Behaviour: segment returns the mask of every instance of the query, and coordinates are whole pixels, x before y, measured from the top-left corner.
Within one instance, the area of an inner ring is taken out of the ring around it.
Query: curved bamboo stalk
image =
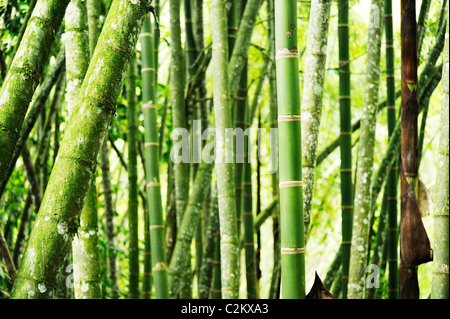
[[[47,1],[38,1],[25,31],[24,36],[1,88],[0,97],[0,129],[2,133],[0,136],[0,148],[2,151],[2,159],[0,162],[0,181],[3,182],[11,160],[29,104],[37,87],[45,65],[50,55],[51,48],[67,7],[69,0],[65,0],[61,1],[57,0]]]
[[[131,0],[124,2],[115,0],[112,5],[92,59],[71,117],[67,125],[57,161],[54,165],[35,225],[32,231],[18,271],[11,298],[51,298],[56,291],[57,279],[65,256],[78,227],[77,222],[84,204],[84,200],[95,171],[98,152],[106,136],[108,126],[115,111],[116,101],[120,93],[124,71],[134,53],[138,34],[144,18],[144,14],[149,11],[149,1],[141,1],[134,5]],[[40,248],[43,242],[55,249],[41,250]],[[113,25],[121,25],[122,33],[115,32]]]

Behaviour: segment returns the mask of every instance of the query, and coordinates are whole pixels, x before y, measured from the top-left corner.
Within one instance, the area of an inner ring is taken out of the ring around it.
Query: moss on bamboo
[[[28,242],[12,293],[12,298],[48,298],[54,295],[57,285],[57,277],[61,269],[65,255],[77,230],[79,217],[96,167],[98,151],[103,143],[111,118],[115,112],[116,101],[120,93],[124,73],[134,52],[138,34],[145,14],[149,9],[149,1],[141,1],[135,5],[131,0],[126,2],[115,0],[111,8],[81,89],[73,114],[66,127],[64,138],[45,193],[38,216]]]
[[[0,94],[0,148],[2,151],[2,157],[0,161],[0,181],[3,181],[16,145],[28,107],[33,95],[34,91],[38,85],[45,65],[49,57],[51,48],[67,7],[69,0],[58,0],[46,1],[42,0],[37,2],[26,28],[25,32],[7,74],[3,82]]]

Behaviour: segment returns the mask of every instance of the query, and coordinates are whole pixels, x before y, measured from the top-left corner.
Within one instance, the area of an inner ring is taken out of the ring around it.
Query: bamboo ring
[[[305,247],[301,248],[281,248],[281,254],[302,254],[306,252],[306,251]]]

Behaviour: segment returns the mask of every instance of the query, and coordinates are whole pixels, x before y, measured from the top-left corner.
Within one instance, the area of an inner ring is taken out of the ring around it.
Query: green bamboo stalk
[[[387,194],[388,224],[388,232],[387,236],[388,244],[389,281],[389,299],[397,299],[399,290],[398,281],[398,252],[397,254],[398,240],[397,209],[397,179],[398,164],[397,160],[390,170],[387,179],[386,190]],[[385,20],[386,54],[386,74],[387,96],[387,107],[388,129],[388,133],[391,139],[397,117],[396,111],[395,82],[394,72],[395,70],[394,59],[394,42],[393,29],[392,6],[392,0],[385,0]]]
[[[0,148],[2,151],[2,159],[0,162],[0,182],[3,182],[18,140],[24,119],[27,112],[28,106],[39,83],[45,65],[50,55],[51,48],[67,7],[69,0],[58,1],[56,0],[47,1],[41,0],[36,3],[35,9],[28,23],[22,40],[19,45],[17,53],[12,62],[6,77],[3,82],[0,94],[0,142]]]
[[[248,92],[247,88],[248,84],[248,63],[247,61],[242,72],[233,106],[234,106],[233,112],[234,114],[233,125],[237,130],[241,129],[244,131],[250,126],[246,120],[248,102]],[[248,151],[248,147],[244,146],[243,153],[237,150],[236,151],[235,176],[236,202],[236,210],[238,233],[238,238],[240,238],[242,215],[242,211],[243,201],[252,201],[251,194],[243,195],[244,184],[243,184],[245,165],[245,155]],[[236,1],[233,1],[231,10],[236,12],[230,14],[228,24],[229,50],[231,53],[232,49],[231,45],[234,46],[235,34],[230,34],[233,25],[230,21],[230,16],[238,14],[240,24],[247,0],[245,0],[240,3],[239,13],[235,7],[237,5]],[[236,18],[235,24],[238,23]],[[233,39],[230,38],[231,35]]]
[[[229,58],[231,58],[232,54],[236,41],[236,36],[238,29],[238,22],[240,16],[238,5],[238,1],[236,0],[228,0],[228,2],[230,6],[228,14],[227,28],[228,36],[228,42]],[[247,2],[245,0],[240,2],[242,3]],[[242,8],[242,4],[240,5]]]
[[[29,5],[26,16],[25,17],[22,25],[19,31],[12,55],[10,55],[14,58],[15,57],[23,37],[28,24],[28,22],[30,19],[37,2],[37,0],[30,0]],[[9,70],[9,64],[6,68],[6,70]]]
[[[210,204],[208,222],[206,229],[205,244],[203,255],[203,261],[200,273],[199,289],[199,299],[208,299],[209,297],[212,285],[213,273],[214,254],[215,246],[215,236],[219,229],[219,219],[217,203],[217,192],[216,188],[210,189]]]
[[[252,168],[250,154],[247,152],[249,143],[249,137],[246,137],[244,144],[245,153],[244,157],[243,188],[243,197],[244,199],[242,209],[242,216],[244,229],[243,240],[243,244],[245,252],[245,265],[246,277],[247,299],[258,299],[258,284],[256,268],[255,236],[255,230],[252,203]],[[246,121],[250,121],[248,116]],[[247,130],[247,125],[243,128]]]
[[[97,197],[97,193],[95,180],[94,178],[89,188],[85,205],[81,213],[79,231],[72,244],[72,248],[74,267],[74,290],[76,299],[100,299],[102,294],[98,234]],[[80,90],[89,65],[90,53],[90,47],[88,25],[88,15],[86,2],[79,0],[72,0],[68,5],[65,16],[65,30],[67,37],[65,41],[66,61],[68,116],[72,116],[72,111],[76,104],[77,96]]]
[[[305,248],[302,185],[301,150],[300,91],[299,93],[298,60],[299,54],[297,44],[297,1],[291,0],[275,0],[276,59],[279,139],[279,163],[283,163],[279,166],[280,210],[281,244],[281,295],[283,299],[304,299],[306,294],[305,289]]]
[[[447,18],[445,47],[443,61],[444,69],[443,67],[442,84],[441,120],[439,140],[439,153],[437,161],[438,164],[436,184],[437,194],[435,198],[435,210],[433,215],[434,225],[433,268],[431,297],[434,299],[449,299],[449,276],[448,272],[449,266],[449,22]],[[449,6],[447,1],[447,15],[449,11]]]
[[[138,227],[139,223],[138,218],[138,183],[137,160],[137,149],[138,137],[137,116],[136,75],[136,57],[132,56],[127,75],[127,81],[126,85],[127,89],[127,134],[128,156],[128,205],[129,241],[129,298],[134,299],[139,299],[139,250]]]
[[[370,263],[378,266],[380,270],[382,269],[381,265],[382,261],[382,257],[386,240],[388,211],[387,213],[387,194],[386,189],[384,190],[382,202],[378,218],[378,224],[372,258]],[[376,295],[380,287],[372,287],[367,289],[367,299],[377,299]]]
[[[101,13],[101,5],[100,1],[92,0],[87,0],[86,4],[88,12],[88,20],[89,38],[90,56],[92,56],[95,50],[96,45],[101,31],[101,23],[100,19]]]
[[[185,286],[190,286],[192,282],[185,280],[191,278],[190,263],[190,254],[186,253],[190,250],[192,240],[194,237],[202,209],[203,203],[206,197],[207,191],[211,183],[211,177],[213,166],[203,160],[198,169],[188,204],[184,213],[183,222],[177,232],[177,237],[169,268],[169,276],[170,292],[171,298],[186,298],[185,293],[186,289]]]
[[[322,103],[325,79],[326,75],[325,70],[326,66],[328,35],[328,31],[331,0],[312,0],[311,6],[305,62],[303,95],[301,102],[302,126],[302,164],[303,186],[303,200],[304,206],[303,210],[305,221],[305,239],[309,228],[315,180],[316,156],[322,110]]]
[[[342,222],[342,241],[341,245],[342,253],[342,294],[344,299],[347,299],[350,255],[352,230],[353,208],[353,192],[352,169],[352,140],[351,117],[351,77],[349,47],[349,7],[348,0],[339,0],[338,5],[339,12],[338,21],[339,51],[339,86],[340,96],[339,100],[340,106],[340,132],[339,142],[340,146],[341,166],[340,174],[341,180],[341,200]]]
[[[214,249],[213,272],[213,276],[211,288],[211,299],[222,299],[221,271],[221,253],[220,248],[221,250],[220,237],[220,216],[214,237],[214,245],[215,245]],[[215,188],[212,199],[215,204],[218,212],[217,188],[215,181],[212,187]]]
[[[225,152],[229,147],[225,135],[225,130],[232,127],[231,107],[229,79],[228,48],[227,34],[225,31],[227,26],[226,15],[226,1],[222,0],[213,0],[211,3],[211,21],[215,21],[212,25],[213,52],[212,61],[215,70],[213,78],[214,114],[215,114],[216,136],[216,166],[219,212],[221,240],[220,242],[221,264],[221,281],[222,297],[225,299],[234,299],[238,298],[239,292],[239,246],[237,225],[234,171],[233,163],[226,163]]]
[[[171,86],[172,114],[173,128],[187,128],[186,118],[185,103],[184,95],[186,78],[185,65],[183,61],[183,52],[181,40],[180,13],[180,0],[170,0],[170,17],[171,65],[170,70]],[[185,178],[189,175],[189,164],[182,162],[174,162],[174,167],[176,206],[176,223],[177,227],[181,226],[183,215],[187,205],[189,190],[189,178]],[[174,143],[179,141],[175,140]]]
[[[248,51],[250,44],[253,30],[256,20],[257,15],[262,4],[262,0],[248,0],[242,17],[240,26],[239,27],[233,52],[230,58],[228,74],[230,91],[230,95],[234,96],[237,90],[243,69],[248,56]]]
[[[14,262],[10,253],[9,247],[2,232],[3,226],[1,222],[0,225],[0,258],[2,258],[6,265],[7,269],[10,279],[11,283],[14,283],[17,271]]]
[[[115,111],[116,101],[121,91],[123,75],[134,53],[138,34],[145,14],[149,9],[149,1],[141,1],[137,4],[115,0],[112,5],[92,59],[71,117],[65,129],[64,139],[61,144],[57,161],[54,165],[35,225],[30,235],[17,275],[11,298],[51,298],[56,291],[58,275],[63,265],[63,261],[78,227],[77,221],[83,207],[90,183],[93,178],[97,161],[97,155],[106,135],[108,126]],[[113,29],[120,25],[121,33]],[[40,249],[43,245],[50,249]]]
[[[97,190],[94,178],[88,190],[87,199],[80,217],[80,224],[77,235],[74,238],[72,245],[74,268],[74,290],[76,299],[102,299],[101,270],[98,231],[97,198]]]
[[[75,105],[78,94],[89,65],[90,55],[90,51],[88,17],[86,1],[76,0],[71,0],[67,8],[65,16],[65,32],[66,36],[65,41],[66,58],[67,90],[68,114],[70,116]]]
[[[115,241],[115,222],[114,224],[115,215],[112,197],[111,176],[109,160],[109,154],[108,141],[105,140],[100,151],[101,161],[102,179],[104,202],[105,230],[107,241],[108,276],[108,281],[111,288],[111,299],[117,299],[119,295],[117,265],[117,257]]]
[[[145,156],[147,187],[149,218],[150,225],[148,227],[150,238],[146,237],[146,253],[150,254],[149,240],[151,237],[151,265],[154,269],[150,269],[149,261],[147,256],[145,263],[144,290],[149,297],[151,285],[148,279],[150,279],[150,272],[153,271],[153,277],[155,284],[155,297],[161,299],[168,298],[169,294],[168,283],[167,264],[165,248],[165,237],[161,193],[159,166],[159,134],[157,125],[156,92],[156,77],[154,63],[154,56],[152,30],[152,23],[148,16],[145,20],[141,35],[142,49],[142,66],[143,96],[143,103],[145,135]]]
[[[364,116],[361,122],[361,129],[357,165],[356,182],[355,189],[353,226],[351,247],[350,251],[351,257],[349,268],[348,298],[353,299],[360,299],[364,298],[365,281],[365,270],[367,262],[369,225],[371,209],[371,186],[374,155],[375,134],[380,72],[379,64],[380,60],[381,34],[382,25],[383,3],[379,0],[373,0],[371,3],[371,8],[368,41],[367,48],[367,70],[365,94],[363,112]]]
[[[272,175],[272,192],[273,196],[276,200],[275,211],[272,215],[273,253],[273,270],[268,299],[276,299],[279,295],[281,269],[280,264],[280,247],[279,224],[279,209],[278,186],[279,175],[278,172],[278,137],[276,134],[274,139],[271,143],[272,149],[271,155],[272,167],[275,171]],[[270,64],[268,64],[268,74],[270,101],[270,125],[271,129],[277,129],[277,119],[278,115],[277,104],[276,80],[275,43],[274,5],[274,0],[269,0],[267,3],[268,21],[268,37],[269,47],[268,52],[270,59]],[[264,214],[263,212],[257,219]]]

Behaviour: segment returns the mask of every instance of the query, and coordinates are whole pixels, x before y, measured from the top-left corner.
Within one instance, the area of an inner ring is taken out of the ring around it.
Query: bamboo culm
[[[438,165],[436,185],[438,190],[435,202],[435,210],[433,215],[434,223],[434,235],[435,241],[433,247],[433,265],[432,284],[431,299],[449,299],[449,276],[448,272],[449,266],[449,22],[447,17],[447,22],[445,40],[445,46],[443,61],[442,89],[441,116],[439,142],[439,153],[437,161]],[[449,11],[449,6],[447,1],[447,15]]]
[[[303,96],[301,103],[302,125],[302,160],[303,190],[303,195],[305,226],[305,238],[307,238],[308,227],[309,228],[315,177],[316,161],[316,153],[319,136],[319,132],[322,110],[322,101],[324,89],[326,60],[327,56],[328,31],[331,0],[315,0],[311,2],[311,7],[308,34],[308,39],[306,49]]]
[[[297,44],[297,1],[291,0],[275,0],[276,64],[278,111],[278,123],[279,135],[278,139],[279,163],[283,163],[279,168],[281,249],[281,295],[283,299],[304,299],[306,295],[305,288],[305,248],[303,206],[302,194],[301,143],[300,98],[298,72],[299,68],[298,61],[299,54]]]
[[[213,0],[211,3],[211,20],[216,22],[212,25],[212,37],[213,49],[212,61],[215,71],[213,77],[213,85],[214,107],[216,134],[216,166],[219,211],[220,235],[221,270],[221,281],[222,297],[225,299],[234,299],[239,297],[239,255],[235,189],[235,182],[234,165],[225,162],[225,151],[229,151],[229,142],[225,138],[225,129],[232,128],[231,98],[229,82],[228,45],[227,33],[223,30],[227,30],[226,11],[226,1],[220,0]]]
[[[151,262],[156,298],[168,298],[169,294],[166,252],[165,249],[165,237],[162,204],[159,167],[159,135],[157,124],[156,91],[156,76],[154,64],[154,56],[151,19],[147,17],[144,23],[141,35],[142,53],[142,75],[144,88],[143,97],[143,106],[145,133],[145,156],[147,188],[149,219],[148,231],[150,231],[151,257]],[[146,291],[150,292],[150,283],[147,283]],[[149,277],[150,273],[146,273],[146,277]],[[147,268],[146,272],[150,270]]]
[[[367,66],[366,87],[363,111],[364,116],[361,122],[361,130],[358,155],[355,191],[354,200],[354,211],[352,235],[352,239],[350,252],[351,256],[349,268],[348,299],[360,299],[364,298],[365,280],[365,274],[368,252],[368,242],[369,226],[371,207],[371,186],[374,156],[374,147],[379,84],[380,74],[380,55],[382,20],[384,6],[381,0],[372,0],[371,9],[367,50]]]
[[[57,160],[53,168],[35,225],[29,237],[27,247],[23,255],[12,293],[12,298],[51,298],[56,291],[58,277],[66,254],[78,227],[78,221],[97,163],[97,155],[105,137],[112,117],[115,112],[116,102],[121,90],[124,74],[134,52],[137,39],[145,14],[149,9],[150,1],[141,1],[137,4],[115,0],[112,5],[82,86],[71,118],[65,129],[64,139],[61,143]],[[114,30],[113,25],[121,25],[121,34]],[[43,244],[54,249],[43,250],[39,248]]]

